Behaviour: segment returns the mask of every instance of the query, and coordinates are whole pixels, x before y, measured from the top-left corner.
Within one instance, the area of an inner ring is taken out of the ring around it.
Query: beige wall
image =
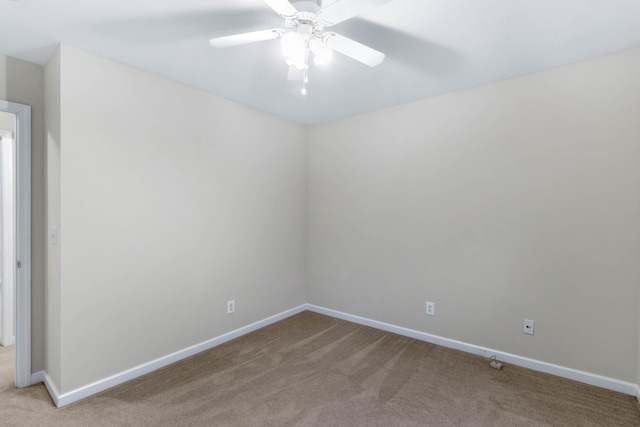
[[[45,82],[46,147],[47,151],[47,231],[60,225],[60,178],[61,98],[60,73],[61,67],[59,48],[47,63],[44,70]],[[60,328],[61,318],[60,283],[60,242],[56,245],[47,244],[47,261],[46,316],[45,353],[46,371],[55,384],[60,384],[61,376],[60,377],[61,332]]]
[[[306,161],[305,128],[64,45],[59,56],[60,98],[59,150],[60,162],[60,215],[59,222],[60,278],[60,377],[56,386],[64,393],[305,303]],[[236,314],[226,315],[226,300],[236,299]]]
[[[559,365],[635,383],[638,377],[638,299],[640,247],[640,48],[612,56],[312,127],[309,132],[308,302],[325,307]],[[536,336],[522,334],[523,318],[536,320]],[[425,316],[425,301],[436,302],[436,317]]]
[[[0,55],[0,98],[33,106],[33,371],[46,369],[62,393],[307,301],[347,312],[594,373],[640,383],[639,222],[640,147],[639,90],[640,50],[629,52],[306,129],[203,93],[64,46],[47,66],[48,223],[60,228],[60,245],[49,250],[46,331],[45,326],[45,159],[43,68]],[[520,333],[522,317],[536,319],[536,335],[531,338]],[[305,218],[308,218],[308,298],[304,291]],[[305,137],[309,142],[309,201],[305,208]],[[436,301],[436,318],[423,315],[425,300]],[[232,316],[224,315],[224,303],[235,297],[238,311]]]
[[[45,244],[46,240],[45,223],[45,155],[44,130],[44,86],[43,67],[31,63],[0,55],[0,99],[32,106],[32,155],[31,168],[32,194],[31,206],[32,214],[31,246],[32,259],[32,371],[36,372],[45,369],[45,323],[44,318],[45,308]]]

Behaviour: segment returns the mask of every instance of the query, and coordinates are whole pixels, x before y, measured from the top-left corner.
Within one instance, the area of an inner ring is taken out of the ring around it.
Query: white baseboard
[[[30,384],[33,385],[45,381],[46,374],[47,373],[44,370],[33,373],[32,372]]]
[[[3,337],[4,338],[0,339],[0,346],[11,346],[15,344],[15,336],[9,336],[8,334],[6,338],[5,338],[3,333]]]
[[[203,342],[127,370],[66,393],[60,394],[50,377],[45,373],[36,373],[38,379],[43,382],[57,407],[62,407],[146,374],[186,358],[219,345],[256,330],[306,310],[307,306],[305,304],[267,318]]]
[[[635,396],[640,404],[640,387],[635,384],[548,363],[483,347],[369,319],[310,304],[304,304],[299,306],[187,348],[130,369],[61,395],[55,384],[44,370],[31,374],[31,384],[43,382],[57,407],[62,407],[156,370],[271,324],[307,310],[408,337],[481,356],[488,357],[495,355],[497,359],[515,365],[601,387],[607,389]]]
[[[615,391],[638,397],[640,403],[640,387],[635,384],[561,366],[524,357],[462,342],[410,329],[349,314],[313,305],[307,303],[307,310],[363,325],[409,337],[450,348],[485,357],[495,355],[498,360],[515,365],[546,373]]]
[[[55,384],[48,374],[45,373],[43,382],[56,407],[60,407],[65,405],[60,405],[60,394]]]

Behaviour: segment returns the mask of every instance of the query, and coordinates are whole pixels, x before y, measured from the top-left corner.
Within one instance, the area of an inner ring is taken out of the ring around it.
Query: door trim
[[[15,139],[16,143],[16,254],[17,265],[14,266],[16,286],[15,299],[15,326],[16,330],[15,359],[15,386],[20,387],[26,387],[31,385],[31,106],[0,100],[0,110],[16,115]]]

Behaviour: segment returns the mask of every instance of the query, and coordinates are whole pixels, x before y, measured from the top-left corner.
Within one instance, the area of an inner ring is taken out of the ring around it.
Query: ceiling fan
[[[288,80],[302,81],[302,95],[306,94],[306,86],[308,80],[309,59],[312,53],[315,64],[320,65],[329,63],[334,50],[372,67],[380,64],[385,58],[383,53],[334,32],[324,32],[327,28],[361,14],[372,7],[381,5],[393,0],[338,0],[322,8],[320,0],[293,0],[293,3],[288,0],[262,0],[285,20],[285,29],[270,29],[215,38],[210,40],[210,45],[219,48],[224,48],[280,38],[282,51],[289,68]]]

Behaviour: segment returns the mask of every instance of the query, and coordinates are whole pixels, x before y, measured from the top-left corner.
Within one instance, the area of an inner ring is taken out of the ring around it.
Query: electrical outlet
[[[235,300],[231,300],[227,302],[227,314],[231,314],[234,313],[235,309]]]
[[[432,316],[436,315],[435,314],[435,303],[431,302],[426,302],[426,314]]]
[[[535,323],[535,321],[526,319],[524,319],[523,328],[523,333],[531,335],[534,335]]]

